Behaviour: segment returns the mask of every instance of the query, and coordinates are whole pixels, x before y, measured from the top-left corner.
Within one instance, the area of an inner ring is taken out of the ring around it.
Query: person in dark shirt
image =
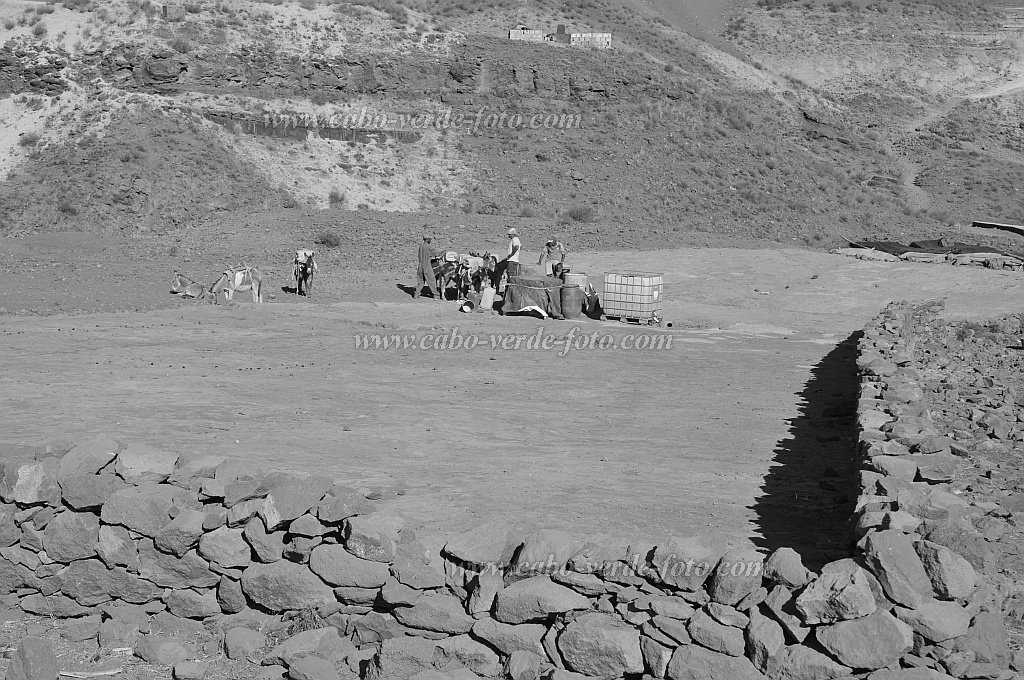
[[[429,235],[424,235],[418,249],[418,256],[416,280],[414,287],[413,297],[416,298],[420,297],[423,286],[426,285],[435,299],[440,299],[440,295],[438,294],[432,260],[435,255],[431,246],[432,239]]]

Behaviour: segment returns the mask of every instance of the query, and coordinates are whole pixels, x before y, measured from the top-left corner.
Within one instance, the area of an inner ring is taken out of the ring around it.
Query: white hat
[[[518,235],[518,230],[517,232],[516,228],[510,228],[507,233],[509,234],[507,235]]]

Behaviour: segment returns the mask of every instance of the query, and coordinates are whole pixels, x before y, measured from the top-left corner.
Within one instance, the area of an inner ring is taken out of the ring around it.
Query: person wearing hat
[[[508,230],[509,241],[508,254],[505,259],[507,275],[510,277],[515,276],[519,276],[521,272],[520,256],[521,250],[521,242],[518,235],[518,231],[513,227]]]
[[[546,244],[541,253],[538,263],[543,273],[548,276],[552,275],[556,264],[563,264],[565,259],[566,251],[564,244],[555,238],[551,238]]]
[[[428,235],[424,235],[418,249],[418,258],[416,278],[414,286],[413,299],[419,298],[424,284],[428,287],[432,296],[436,299],[441,299],[438,293],[432,260],[435,256],[431,245],[432,237]]]

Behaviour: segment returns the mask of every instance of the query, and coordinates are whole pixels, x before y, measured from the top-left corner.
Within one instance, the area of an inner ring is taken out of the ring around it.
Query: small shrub
[[[564,217],[573,222],[592,222],[596,217],[596,211],[590,206],[576,206],[565,210]]]
[[[314,240],[314,243],[329,248],[335,248],[341,246],[341,237],[335,232],[328,230],[323,230],[317,234]]]
[[[535,210],[530,206],[525,206],[520,209],[519,216],[525,218],[531,218],[536,216]]]
[[[45,23],[40,22],[35,25],[32,31],[33,36],[40,38],[46,35],[47,29]]]
[[[39,133],[33,132],[28,132],[21,136],[18,142],[19,146],[24,147],[33,147],[37,145],[41,137]]]
[[[57,208],[59,212],[66,215],[73,216],[78,214],[78,209],[66,198],[61,200],[58,204]]]
[[[16,26],[16,22],[14,20],[8,19],[6,20],[5,20],[3,25],[6,30],[11,30]]]
[[[288,631],[288,636],[293,636],[306,631],[324,628],[327,628],[329,625],[320,614],[315,607],[307,607],[294,615]]]
[[[176,37],[169,42],[169,47],[176,52],[180,54],[187,54],[192,48],[192,47],[189,41],[180,37]]]
[[[54,13],[55,9],[52,5],[40,5],[35,8],[35,12],[37,15],[50,14]]]
[[[346,197],[344,193],[338,189],[332,188],[329,194],[329,201],[330,207],[334,209],[343,208],[346,201]]]

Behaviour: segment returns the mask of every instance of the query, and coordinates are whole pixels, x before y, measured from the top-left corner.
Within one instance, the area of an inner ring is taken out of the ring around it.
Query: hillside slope
[[[22,117],[38,113],[39,140],[8,141],[8,156],[22,160],[0,185],[0,226],[5,232],[62,229],[132,233],[222,220],[289,206],[429,214],[461,221],[483,214],[543,222],[579,237],[612,233],[637,246],[695,232],[828,246],[863,235],[922,236],[945,233],[979,215],[1017,220],[1020,204],[1015,187],[1020,135],[1009,127],[1017,111],[1008,94],[999,105],[968,97],[1012,82],[1018,67],[1016,45],[998,30],[1002,14],[985,8],[905,2],[897,6],[763,2],[757,6],[708,2],[691,6],[665,0],[638,8],[605,0],[499,2],[473,9],[449,2],[276,4],[240,0],[186,3],[181,17],[162,18],[146,0],[95,4],[81,0],[53,10],[66,28],[60,37],[15,24],[0,55],[0,88]],[[519,23],[551,28],[557,23],[615,33],[615,49],[606,52],[508,41],[500,30]],[[60,48],[61,59],[42,80],[33,53]]]

